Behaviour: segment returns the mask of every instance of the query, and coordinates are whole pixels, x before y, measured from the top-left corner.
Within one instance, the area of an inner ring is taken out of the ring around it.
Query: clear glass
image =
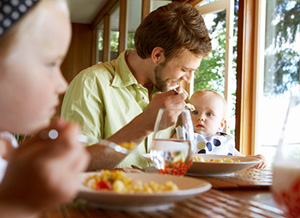
[[[297,93],[292,95],[284,124],[283,125],[282,133],[278,145],[275,158],[273,164],[273,180],[272,191],[274,198],[280,209],[282,209],[287,217],[300,217],[300,148],[300,136],[299,132],[300,116],[300,93],[298,89]]]
[[[156,121],[153,136],[152,148],[150,153],[151,159],[159,173],[164,174],[181,175],[185,175],[192,163],[193,159],[193,153],[196,151],[193,141],[194,132],[190,112],[188,109],[183,110],[182,112],[173,110],[160,109]],[[176,116],[178,113],[177,124],[170,127],[170,117]]]

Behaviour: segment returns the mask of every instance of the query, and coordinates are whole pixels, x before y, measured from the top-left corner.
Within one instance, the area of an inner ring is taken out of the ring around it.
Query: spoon
[[[88,136],[81,134],[78,136],[78,140],[83,143],[90,144],[95,144],[103,146],[105,146],[109,147],[117,152],[124,154],[129,154],[131,151],[115,143],[111,142],[107,140],[98,140],[98,141]]]
[[[192,113],[195,109],[194,105],[190,104],[192,103],[187,103],[184,101],[186,108],[188,108]],[[177,94],[179,94],[179,92],[175,89],[171,89]]]
[[[96,140],[88,136],[81,134],[77,136],[78,141],[82,143],[89,144],[96,144],[101,146],[108,147],[119,153],[126,154],[126,155],[130,153],[131,151],[115,143],[111,142],[107,140]],[[55,140],[59,135],[58,131],[54,129],[50,129],[52,130],[43,131],[39,134],[40,138],[45,140],[48,139]]]

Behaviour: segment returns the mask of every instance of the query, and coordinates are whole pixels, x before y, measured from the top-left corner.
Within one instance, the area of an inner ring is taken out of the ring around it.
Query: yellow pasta
[[[217,162],[222,163],[238,163],[241,161],[239,160],[234,160],[230,158],[228,159],[225,158],[221,159],[211,159],[207,160],[202,157],[198,156],[195,156],[193,159],[193,161],[198,162],[214,162],[219,163]]]
[[[129,150],[133,150],[135,147],[136,146],[134,142],[124,142],[120,144],[120,146],[125,148]]]
[[[175,185],[172,181],[168,181],[163,184],[159,184],[152,181],[148,183],[143,183],[139,180],[133,180],[127,176],[123,171],[117,170],[109,171],[111,170],[105,170],[100,174],[95,174],[87,178],[86,179],[83,184],[86,186],[95,190],[101,190],[114,191],[118,193],[153,193],[169,191],[175,191],[179,190],[176,184]]]

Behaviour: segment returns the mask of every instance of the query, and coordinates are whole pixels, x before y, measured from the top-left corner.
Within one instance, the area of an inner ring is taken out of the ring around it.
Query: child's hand
[[[79,126],[59,120],[53,123],[47,130],[56,129],[59,135],[56,139],[42,139],[38,134],[26,141],[16,150],[12,156],[2,183],[0,187],[0,201],[4,201],[6,205],[19,209],[24,208],[29,212],[38,211],[52,206],[70,201],[76,196],[78,190],[80,173],[86,169],[90,158],[84,146],[77,141],[77,136],[81,133]]]
[[[252,157],[257,158],[262,160],[263,161],[252,168],[262,169],[266,168],[266,161],[263,155],[259,154],[257,155],[249,155],[246,157]]]

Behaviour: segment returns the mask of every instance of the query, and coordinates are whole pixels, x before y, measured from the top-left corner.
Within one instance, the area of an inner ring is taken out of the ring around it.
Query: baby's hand
[[[257,158],[262,160],[263,161],[252,168],[262,169],[266,168],[266,161],[263,155],[259,154],[257,155],[249,155],[246,157],[252,157]]]

